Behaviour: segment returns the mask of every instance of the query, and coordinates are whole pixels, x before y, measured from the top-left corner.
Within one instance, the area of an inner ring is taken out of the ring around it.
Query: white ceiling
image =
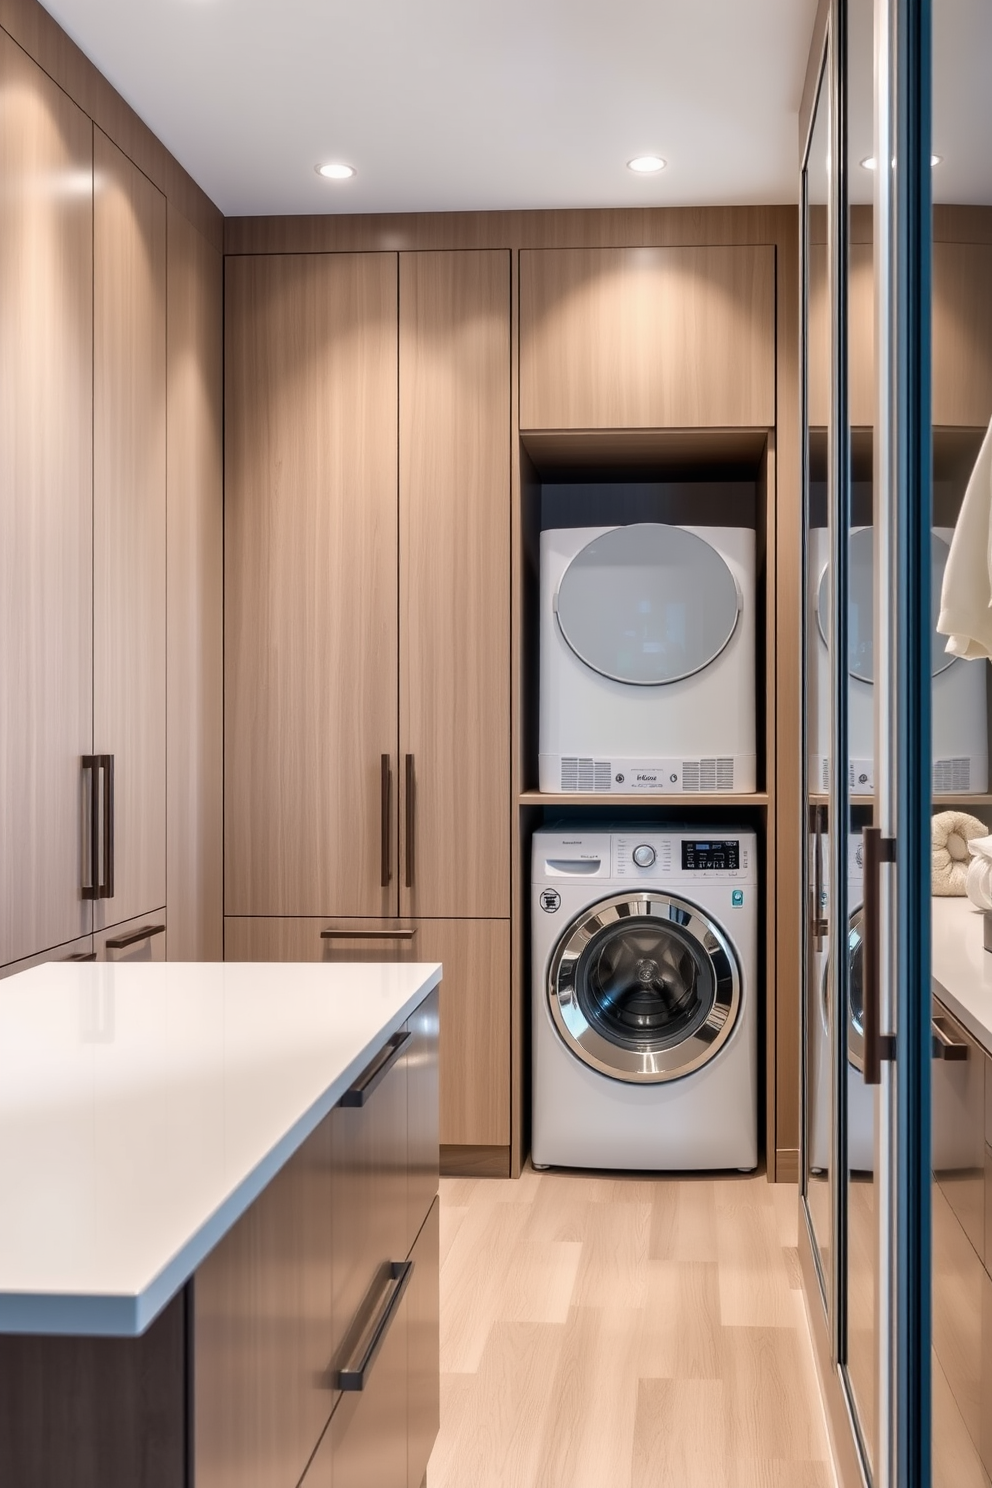
[[[602,206],[781,203],[798,197],[797,115],[817,0],[424,0],[46,0],[47,8],[227,215]],[[638,178],[624,168],[627,159],[651,151],[670,163],[658,177]],[[313,166],[328,159],[352,163],[360,174],[344,185],[319,179]]]

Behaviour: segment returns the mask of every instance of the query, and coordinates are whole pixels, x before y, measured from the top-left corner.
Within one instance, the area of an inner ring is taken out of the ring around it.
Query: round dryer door
[[[722,930],[699,909],[673,895],[645,892],[611,897],[586,910],[567,928],[552,957],[548,987],[549,1008],[561,1037],[574,1055],[595,1070],[631,1083],[659,1083],[685,1076],[713,1059],[731,1035],[740,1011],[742,992],[738,962]]]
[[[863,1015],[863,910],[860,905],[850,915],[848,935],[849,985],[848,1057],[851,1064],[860,1071],[863,1067],[864,1038]],[[826,956],[822,978],[822,1008],[824,1032],[829,1036],[829,984],[830,962]]]
[[[573,559],[562,577],[556,600],[558,625],[566,642],[577,657],[596,672],[614,681],[640,686],[657,686],[679,681],[702,670],[724,651],[738,624],[742,601],[735,577],[723,557],[705,540],[681,528],[651,522],[612,529],[591,541]]]

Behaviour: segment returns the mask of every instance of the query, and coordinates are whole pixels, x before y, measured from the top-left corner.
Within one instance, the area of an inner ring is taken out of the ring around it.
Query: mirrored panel
[[[979,0],[933,0],[932,328],[933,528],[941,543],[941,564],[932,571],[939,632],[932,685],[933,779],[932,957],[934,977],[932,1095],[933,1412],[932,1417],[933,1484],[987,1488],[992,1478],[992,1370],[992,1233],[985,1224],[986,1164],[986,1103],[992,1114],[992,1010],[964,1027],[957,1015],[988,962],[981,905],[992,904],[992,862],[986,870],[983,838],[992,830],[988,772],[992,578],[989,569],[992,450],[988,436],[992,399],[992,6]]]
[[[828,525],[828,443],[830,431],[831,333],[828,233],[830,143],[829,44],[828,40],[804,174],[804,245],[806,272],[805,332],[804,336],[807,434],[805,496],[806,601],[805,730],[807,764],[807,908],[804,1030],[806,1083],[804,1192],[825,1298],[829,1296],[832,1259],[831,1148],[832,1092],[826,989],[829,852],[828,797],[831,774],[832,735],[829,662],[829,617],[825,629],[819,625],[818,600],[821,583],[829,583],[830,535]]]

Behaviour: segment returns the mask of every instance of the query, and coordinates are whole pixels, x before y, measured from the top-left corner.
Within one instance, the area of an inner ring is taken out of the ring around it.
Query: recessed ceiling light
[[[649,174],[658,172],[665,168],[667,162],[660,157],[652,155],[646,155],[634,158],[627,162],[627,168],[633,172],[640,174]]]
[[[873,171],[876,167],[876,162],[875,157],[871,156],[860,161],[860,165],[867,170]],[[931,155],[931,166],[935,167],[941,162],[943,157],[936,155]]]
[[[337,180],[348,180],[357,174],[355,167],[342,163],[333,162],[318,165],[314,168],[318,174],[326,179]]]

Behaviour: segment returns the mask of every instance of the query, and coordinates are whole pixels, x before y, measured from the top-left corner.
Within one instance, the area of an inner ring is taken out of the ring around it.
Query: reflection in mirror
[[[946,644],[959,659],[933,682],[934,812],[959,809],[989,828],[987,694],[992,625],[989,541],[992,506],[992,452],[986,442],[992,404],[992,6],[982,0],[933,0],[933,153],[939,158],[930,175],[933,194],[932,299],[933,522],[951,544],[941,587],[940,629],[955,638]],[[937,1002],[938,1026],[967,1057],[935,1059],[932,1068],[933,1415],[932,1420],[933,1484],[987,1488],[992,1477],[992,1444],[988,1422],[988,1361],[992,1356],[992,1260],[985,1230],[986,1102],[992,1087],[987,1071],[992,1036],[981,1049],[948,1019]],[[982,946],[982,920],[966,898],[942,895],[933,899],[935,979],[941,982],[941,946],[967,938]],[[954,702],[958,730],[953,740],[940,739],[951,709],[941,687],[954,678],[969,706]]]
[[[816,582],[826,557],[826,469],[831,366],[829,291],[827,251],[827,218],[830,131],[828,65],[825,61],[814,113],[804,178],[806,211],[805,236],[807,279],[805,366],[807,397],[807,443],[805,513],[807,563],[806,680],[807,823],[808,835],[805,1007],[806,1074],[804,1187],[810,1223],[826,1299],[832,1262],[830,1174],[831,1088],[829,1073],[829,1042],[824,998],[826,945],[825,929],[828,851],[827,794],[830,772],[829,687],[825,656],[816,621]]]

